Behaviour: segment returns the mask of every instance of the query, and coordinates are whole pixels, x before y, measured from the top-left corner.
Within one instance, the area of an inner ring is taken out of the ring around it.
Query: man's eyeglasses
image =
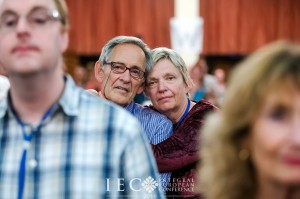
[[[25,16],[26,21],[29,26],[34,29],[41,28],[46,26],[51,22],[57,20],[61,20],[60,14],[57,10],[53,10],[49,11],[48,9],[40,7],[36,8],[35,8],[31,11]],[[0,21],[0,32],[2,33],[6,33],[10,32],[15,31],[20,19],[22,16],[19,15],[12,11],[9,10],[4,12],[1,16]]]
[[[134,78],[137,79],[143,79],[144,77],[145,72],[137,68],[131,68],[125,67],[127,66],[123,63],[115,62],[106,62],[103,64],[107,64],[110,65],[113,72],[118,74],[122,74],[123,73],[127,70],[129,70],[130,75]]]

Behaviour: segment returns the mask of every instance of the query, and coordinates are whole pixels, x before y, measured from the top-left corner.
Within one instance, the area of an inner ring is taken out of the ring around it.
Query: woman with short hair
[[[173,135],[164,141],[156,145],[152,145],[154,153],[160,172],[172,172],[170,181],[161,183],[169,183],[166,190],[168,198],[180,197],[201,198],[201,196],[194,193],[194,188],[197,164],[199,161],[198,153],[199,149],[198,139],[206,114],[216,109],[212,104],[203,100],[196,103],[189,99],[189,92],[193,84],[189,76],[185,63],[178,53],[173,50],[166,48],[156,48],[151,51],[152,58],[154,63],[147,77],[146,84],[146,93],[150,98],[154,108],[161,113],[167,116],[173,123]]]

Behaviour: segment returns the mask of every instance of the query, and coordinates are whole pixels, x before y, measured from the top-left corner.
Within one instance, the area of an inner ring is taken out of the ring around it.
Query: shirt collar
[[[80,93],[85,91],[82,89],[77,88],[73,80],[70,75],[65,75],[64,77],[65,83],[65,87],[62,95],[58,103],[62,108],[62,109],[66,115],[75,116],[79,114],[79,109]],[[9,101],[8,103],[9,97],[9,93],[4,99],[0,101],[0,119],[4,117],[5,113],[8,111],[9,107]]]
[[[4,117],[5,114],[8,109],[8,93],[5,98],[3,98],[0,102],[0,118]]]
[[[130,103],[124,107],[126,110],[132,113],[133,113],[134,108],[135,104],[134,100],[133,102],[132,100],[131,103]]]
[[[73,80],[70,75],[65,75],[64,78],[65,82],[65,86],[64,91],[59,101],[59,105],[60,105],[65,113],[66,114],[71,116],[75,116],[79,114],[79,109],[80,93],[85,91],[83,89],[79,89],[75,84]]]

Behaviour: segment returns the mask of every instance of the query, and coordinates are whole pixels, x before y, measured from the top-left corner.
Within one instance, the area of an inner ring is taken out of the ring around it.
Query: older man
[[[108,102],[92,96],[76,86],[70,76],[63,74],[63,62],[62,53],[66,50],[68,43],[68,22],[66,6],[64,0],[0,0],[0,62],[9,77],[11,87],[8,95],[5,99],[0,101],[0,198],[12,199],[31,198],[41,198],[45,199],[62,198],[141,198],[145,197],[164,198],[154,184],[149,194],[149,187],[144,186],[143,181],[155,182],[157,169],[151,150],[142,134],[142,129],[138,121],[127,112]]]
[[[149,49],[141,39],[135,37],[125,36],[119,36],[110,40],[103,48],[99,59],[95,65],[95,75],[98,81],[101,83],[102,87],[99,95],[123,107],[139,120],[151,144],[157,144],[168,138],[173,133],[171,121],[161,114],[149,108],[144,107],[134,102],[133,100],[136,94],[143,92],[145,79],[152,62]],[[165,186],[170,176],[170,173],[164,173],[160,176]]]

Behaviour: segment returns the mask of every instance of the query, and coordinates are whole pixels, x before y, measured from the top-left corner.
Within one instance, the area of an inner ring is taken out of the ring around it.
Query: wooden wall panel
[[[247,54],[266,44],[279,39],[287,39],[296,42],[300,41],[300,0],[214,0],[200,0],[200,13],[204,20],[204,54],[224,55],[225,54]]]
[[[108,40],[115,36],[120,35],[140,36],[150,47],[163,46],[170,47],[170,27],[169,22],[170,18],[174,16],[174,0],[93,0],[66,0],[69,8],[69,14],[71,26],[70,33],[70,40],[69,51],[71,51],[81,55],[99,55],[102,47]]]

